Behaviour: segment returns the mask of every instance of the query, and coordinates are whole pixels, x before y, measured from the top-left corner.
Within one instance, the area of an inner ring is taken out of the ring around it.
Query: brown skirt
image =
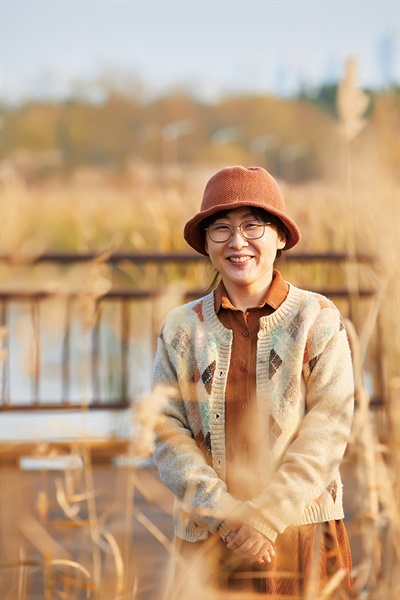
[[[337,600],[344,600],[350,597],[351,584],[350,573],[352,567],[350,548],[346,530],[342,520],[288,528],[284,533],[278,536],[274,544],[275,554],[271,563],[264,565],[252,565],[240,559],[236,554],[228,550],[218,535],[203,542],[190,543],[177,538],[176,549],[182,559],[180,565],[189,568],[193,561],[197,561],[197,565],[201,564],[202,574],[201,579],[210,584],[216,589],[261,594],[271,598],[299,598],[303,597],[316,598],[328,583],[334,590],[328,597]],[[177,573],[182,575],[182,568]]]

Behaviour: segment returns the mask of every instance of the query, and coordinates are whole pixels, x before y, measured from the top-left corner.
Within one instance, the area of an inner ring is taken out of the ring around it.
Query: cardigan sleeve
[[[351,428],[354,402],[354,380],[350,350],[345,329],[342,324],[339,313],[335,310],[337,322],[329,336],[325,336],[323,324],[315,323],[313,344],[314,352],[312,360],[303,366],[303,376],[306,382],[306,407],[305,414],[296,435],[285,452],[278,468],[265,490],[248,505],[250,509],[245,520],[273,540],[290,525],[300,521],[307,507],[317,500],[322,494],[327,493],[327,488],[335,475],[344,454]]]
[[[162,336],[160,336],[155,359],[153,375],[154,386],[168,386],[176,390],[167,399],[157,424],[154,458],[160,474],[160,479],[175,495],[180,504],[180,508],[186,515],[186,530],[195,537],[205,533],[202,529],[212,533],[216,532],[223,519],[229,515],[242,503],[234,499],[227,491],[226,484],[208,463],[194,436],[189,424],[181,388],[173,362],[168,353],[167,346]]]

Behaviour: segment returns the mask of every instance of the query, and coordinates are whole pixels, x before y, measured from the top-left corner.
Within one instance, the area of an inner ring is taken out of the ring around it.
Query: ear
[[[205,235],[204,248],[205,246],[205,252],[208,254],[206,255],[210,254],[208,252],[208,244],[206,236]]]
[[[287,240],[286,239],[286,235],[283,233],[278,231],[277,248],[277,249],[281,250],[285,248]]]

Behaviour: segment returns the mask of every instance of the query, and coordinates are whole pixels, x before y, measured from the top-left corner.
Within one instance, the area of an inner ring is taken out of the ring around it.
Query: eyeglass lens
[[[256,221],[247,221],[240,224],[238,228],[242,236],[246,239],[257,239],[263,236],[265,227],[268,223],[263,223]],[[223,242],[228,241],[233,234],[234,229],[229,224],[217,223],[210,226],[208,230],[211,240],[215,242]]]

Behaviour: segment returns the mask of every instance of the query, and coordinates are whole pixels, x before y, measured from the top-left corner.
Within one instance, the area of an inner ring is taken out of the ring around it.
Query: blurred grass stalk
[[[352,144],[367,122],[362,118],[369,104],[368,96],[358,88],[356,59],[352,57],[347,61],[344,79],[338,86],[337,105],[340,122],[340,132],[343,143],[345,170],[345,188],[343,212],[346,217],[345,221],[347,225],[346,236],[346,249],[349,257],[346,265],[347,279],[347,286],[350,293],[351,311],[356,319],[356,326],[359,327],[359,313],[358,309],[359,291],[359,277],[356,257],[357,251],[354,218],[353,164],[352,153]]]
[[[350,58],[347,63],[343,82],[339,85],[337,103],[344,151],[345,173],[345,204],[343,208],[347,224],[347,251],[349,258],[346,265],[347,286],[350,293],[351,311],[355,323],[347,321],[346,326],[352,351],[355,379],[356,396],[357,400],[350,449],[356,467],[359,501],[354,522],[358,525],[362,541],[362,554],[360,563],[356,570],[355,589],[356,597],[391,598],[398,583],[399,533],[398,508],[390,468],[387,464],[388,448],[380,444],[373,427],[370,411],[370,399],[364,384],[364,360],[373,329],[386,292],[387,281],[380,281],[378,291],[363,329],[360,320],[359,272],[358,274],[356,234],[354,219],[353,143],[367,122],[363,118],[369,102],[368,96],[357,87],[357,65],[354,58]],[[397,451],[388,461],[395,461],[398,456]],[[361,333],[360,338],[357,334],[356,327]]]
[[[344,241],[349,258],[346,268],[347,287],[350,292],[354,324],[346,322],[353,353],[357,399],[353,431],[346,460],[354,465],[358,487],[354,520],[349,525],[349,535],[361,539],[361,552],[356,574],[356,597],[374,600],[394,600],[398,593],[399,525],[395,475],[398,471],[398,404],[399,378],[391,377],[387,445],[379,442],[371,416],[370,400],[364,381],[364,360],[389,281],[390,264],[379,282],[379,289],[367,318],[361,323],[358,269],[357,265],[356,188],[354,180],[354,143],[365,124],[363,115],[367,107],[367,97],[357,88],[355,60],[350,60],[338,96],[338,108],[341,124],[343,155],[343,204],[338,214],[339,192],[320,185],[288,188],[296,219],[307,232],[303,244],[311,250],[324,250],[326,242],[341,251],[344,229]],[[29,577],[28,542],[38,550],[43,559],[35,565],[43,571],[46,598],[78,598],[82,589],[86,597],[116,600],[133,600],[140,597],[132,547],[133,532],[132,516],[174,557],[174,547],[170,540],[136,505],[136,490],[151,502],[156,499],[161,510],[167,510],[159,484],[149,476],[138,477],[134,461],[151,454],[156,416],[165,398],[166,392],[148,396],[135,406],[133,415],[135,434],[127,457],[130,471],[126,478],[123,496],[124,539],[121,544],[107,526],[115,505],[100,512],[90,452],[83,445],[70,452],[83,458],[83,490],[77,491],[79,476],[68,470],[64,470],[64,480],[56,480],[56,500],[64,515],[65,535],[79,528],[89,535],[91,543],[91,568],[65,555],[64,550],[50,534],[49,501],[49,483],[45,471],[41,479],[37,507],[27,506],[18,526],[23,535],[19,550],[18,576],[15,585],[19,600],[27,598]],[[180,249],[182,222],[191,216],[198,204],[198,192],[190,187],[183,191],[167,182],[163,190],[155,186],[137,186],[136,211],[132,210],[131,190],[107,189],[100,180],[96,188],[82,191],[76,187],[34,191],[16,186],[4,191],[2,205],[8,226],[4,228],[3,250],[14,249],[16,258],[23,253],[37,254],[51,245],[54,236],[60,235],[67,246],[71,236],[78,251],[114,247],[129,238],[135,248],[169,251]],[[107,252],[88,269],[79,267],[72,275],[64,274],[60,286],[81,288],[81,316],[88,330],[93,327],[98,317],[97,300],[108,288],[112,273],[105,263]],[[385,346],[392,363],[398,355],[398,342],[391,326],[390,307],[385,310],[388,321]],[[200,555],[198,563],[180,583],[183,589],[187,583],[194,593],[204,576]],[[124,271],[135,285],[149,274],[157,281],[157,273],[146,272],[127,264]],[[88,363],[82,362],[83,411],[88,409]],[[321,600],[333,597],[342,575],[338,573],[321,593]],[[36,284],[35,275],[19,270],[26,285]],[[318,264],[312,272],[318,286],[325,276]],[[60,275],[48,266],[45,275],[48,283]],[[112,576],[104,571],[106,560],[113,557]],[[78,515],[83,502],[87,505],[88,521]],[[172,298],[163,298],[160,311],[170,302],[177,303],[176,292]],[[210,592],[209,599],[224,598],[222,593]],[[192,278],[198,285],[199,271],[193,271]],[[166,584],[163,598],[168,599],[170,587]],[[14,589],[5,598],[14,600]],[[322,223],[321,212],[331,226]],[[41,229],[37,227],[41,218],[45,219]],[[321,211],[321,197],[327,202]],[[179,266],[173,274],[179,280]],[[55,571],[61,568],[62,578]]]

